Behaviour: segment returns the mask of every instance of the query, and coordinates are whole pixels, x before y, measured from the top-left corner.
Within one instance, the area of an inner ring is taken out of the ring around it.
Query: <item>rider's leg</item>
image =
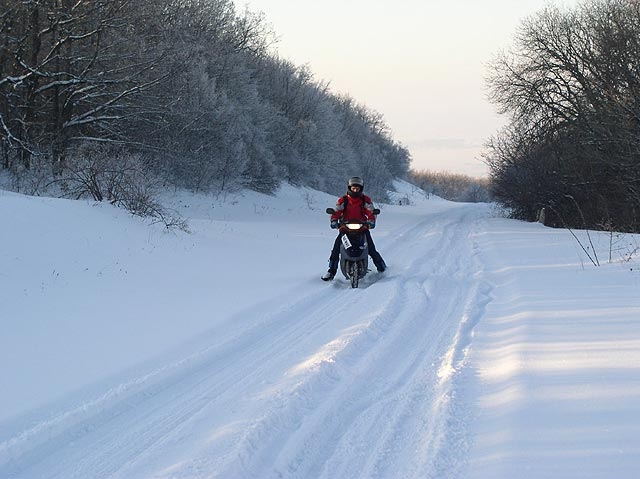
[[[339,233],[334,243],[329,260],[329,268],[327,272],[322,277],[323,280],[328,281],[333,279],[336,275],[339,264],[339,259],[341,239],[342,233]]]
[[[385,271],[387,267],[383,259],[378,251],[377,251],[369,230],[366,231],[368,247],[368,251],[378,271],[381,272]]]
[[[340,232],[335,239],[333,247],[331,252],[329,261],[330,265],[335,266],[336,272],[338,266],[340,254],[340,249],[342,237],[344,233]]]

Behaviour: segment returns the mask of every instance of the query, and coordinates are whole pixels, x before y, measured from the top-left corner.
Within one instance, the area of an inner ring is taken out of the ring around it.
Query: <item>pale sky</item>
[[[318,80],[327,80],[333,93],[345,93],[383,115],[396,140],[408,148],[413,158],[412,167],[416,169],[443,170],[477,177],[486,176],[486,167],[480,160],[483,144],[506,122],[486,99],[486,64],[502,49],[508,49],[521,19],[551,4],[567,7],[578,5],[578,0],[246,0],[235,0],[239,10],[245,5],[252,11],[263,13],[279,39],[275,47],[280,56],[298,65],[308,65]]]

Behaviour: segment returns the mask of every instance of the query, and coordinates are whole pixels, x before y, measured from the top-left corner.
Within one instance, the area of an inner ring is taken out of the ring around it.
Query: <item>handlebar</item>
[[[338,230],[345,232],[349,231],[354,232],[364,231],[370,229],[370,228],[367,222],[358,221],[354,220],[350,220],[346,221],[343,220],[338,223]],[[332,215],[336,213],[336,210],[333,208],[327,208],[325,213]],[[377,215],[381,212],[377,208],[373,210],[373,215]]]
[[[330,208],[330,207],[326,209],[326,213],[331,215],[337,212],[336,211],[334,208]],[[381,211],[377,208],[376,208],[372,211],[375,216],[379,215]]]

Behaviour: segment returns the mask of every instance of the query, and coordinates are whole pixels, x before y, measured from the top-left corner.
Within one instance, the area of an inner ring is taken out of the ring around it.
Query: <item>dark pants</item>
[[[340,232],[336,238],[330,257],[329,262],[330,266],[329,269],[335,271],[336,271],[339,263],[340,248],[342,236],[346,233]],[[368,246],[368,253],[371,257],[376,267],[379,267],[383,261],[381,255],[377,251],[369,230],[366,230],[366,238]]]

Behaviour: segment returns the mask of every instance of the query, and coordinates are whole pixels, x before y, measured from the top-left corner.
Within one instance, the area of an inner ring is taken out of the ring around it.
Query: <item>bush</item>
[[[136,216],[156,218],[168,227],[177,227],[186,231],[187,227],[185,221],[167,212],[154,197],[154,192],[157,182],[151,173],[152,169],[141,153],[130,153],[120,147],[108,145],[86,143],[73,152],[73,157],[69,159],[61,177],[58,181],[65,196],[76,199],[90,198],[100,202],[105,201],[126,209]]]

